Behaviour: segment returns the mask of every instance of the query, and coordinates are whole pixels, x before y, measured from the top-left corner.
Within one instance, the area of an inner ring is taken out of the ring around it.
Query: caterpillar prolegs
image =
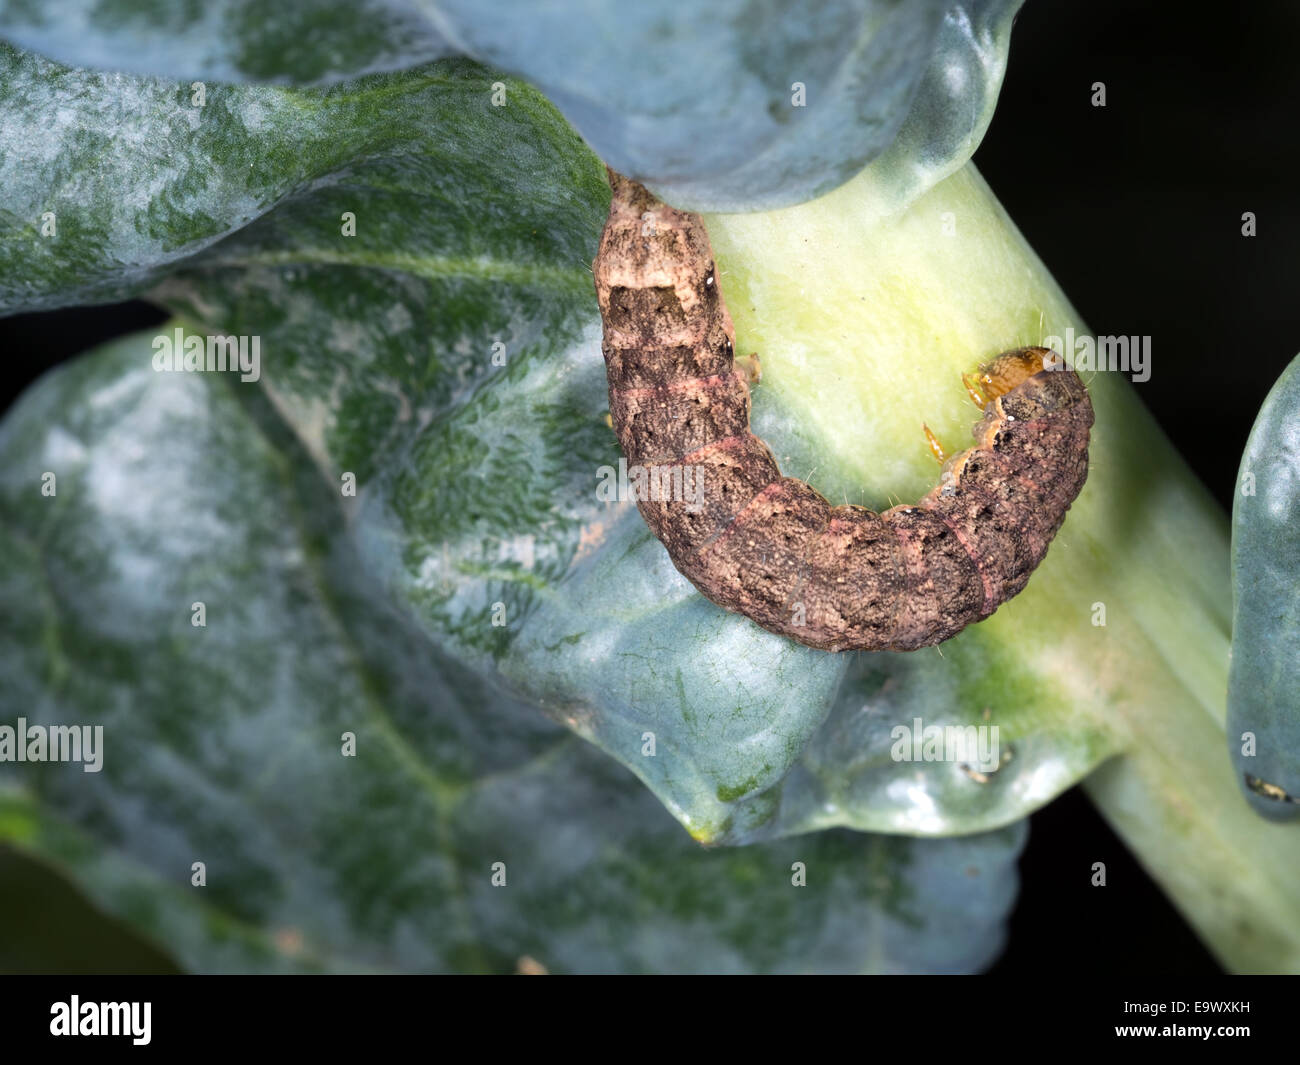
[[[1092,406],[1081,379],[1047,348],[1027,348],[1003,353],[982,369],[970,394],[985,410],[974,430],[976,446],[948,460],[942,482],[914,506],[896,506],[880,514],[855,505],[834,506],[803,481],[783,476],[768,447],[749,430],[750,394],[745,375],[734,363],[734,330],[720,290],[708,236],[700,217],[665,206],[643,187],[610,171],[613,200],[593,269],[601,316],[613,427],[629,463],[650,469],[677,466],[701,470],[704,490],[695,498],[638,498],[639,510],[678,568],[710,601],[808,646],[829,650],[909,650],[937,644],[991,613],[1024,587],[1086,479]]]

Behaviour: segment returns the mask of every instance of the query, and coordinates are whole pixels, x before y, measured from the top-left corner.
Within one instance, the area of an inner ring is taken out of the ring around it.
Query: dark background
[[[1135,387],[1179,450],[1225,508],[1230,508],[1239,458],[1256,412],[1272,384],[1300,348],[1300,306],[1291,267],[1300,245],[1300,202],[1295,193],[1300,162],[1300,4],[1265,0],[1229,6],[1122,0],[1027,0],[1014,29],[1009,68],[993,123],[975,158],[980,170],[1090,327],[1099,334],[1152,336],[1152,378]],[[1215,961],[1077,788],[1034,815],[1007,949],[995,973],[1208,974],[1220,971]],[[166,967],[165,960],[101,922],[67,889],[0,849],[0,908],[22,912],[30,943],[46,945],[45,967],[55,971]],[[165,317],[143,303],[0,319],[0,349],[9,353],[0,399],[6,403],[48,367],[114,335],[152,326]],[[12,941],[0,945],[0,971],[31,955]],[[1091,864],[1107,864],[1108,887],[1090,886]],[[1243,238],[1241,214],[1255,212],[1258,236]],[[70,934],[69,912],[79,909],[87,940]],[[1092,84],[1106,85],[1107,107],[1092,107]],[[56,940],[66,945],[56,958],[47,949]]]

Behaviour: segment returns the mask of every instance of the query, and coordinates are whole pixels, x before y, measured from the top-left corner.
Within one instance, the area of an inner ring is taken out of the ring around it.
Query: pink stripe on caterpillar
[[[743,528],[745,523],[757,510],[761,509],[766,501],[783,494],[783,486],[781,481],[777,480],[772,482],[750,500],[733,518],[731,524],[721,531],[717,537],[701,549],[701,554],[719,542],[729,537],[738,530]]]

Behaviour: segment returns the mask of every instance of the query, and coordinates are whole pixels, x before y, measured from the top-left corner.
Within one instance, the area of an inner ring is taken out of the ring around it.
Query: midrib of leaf
[[[590,270],[542,264],[513,263],[486,258],[433,257],[403,254],[396,251],[379,252],[367,251],[338,252],[319,249],[292,249],[283,251],[267,251],[233,258],[211,257],[196,265],[195,270],[208,272],[226,268],[288,267],[297,266],[336,266],[373,269],[403,273],[429,280],[460,278],[498,282],[523,286],[551,288],[564,292],[593,292]]]
[[[475,964],[482,973],[491,972],[491,967],[482,947],[483,938],[473,918],[463,884],[464,873],[456,859],[451,813],[464,792],[464,787],[444,783],[395,724],[377,693],[374,677],[350,632],[342,622],[339,604],[329,587],[321,555],[307,535],[302,506],[289,462],[278,442],[269,437],[260,421],[250,414],[242,393],[235,391],[239,410],[245,421],[262,442],[276,475],[288,499],[287,507],[313,591],[313,596],[337,643],[343,650],[353,674],[358,678],[371,719],[396,762],[416,781],[433,806],[436,839],[446,858],[450,873],[445,887],[462,931],[472,946]]]

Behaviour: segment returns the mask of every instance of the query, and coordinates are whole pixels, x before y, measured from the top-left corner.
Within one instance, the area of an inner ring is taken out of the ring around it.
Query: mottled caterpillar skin
[[[629,464],[645,467],[684,466],[703,470],[703,506],[671,500],[637,499],[641,513],[680,571],[711,601],[805,645],[828,650],[910,650],[939,643],[989,614],[1024,587],[1085,481],[1093,413],[1087,391],[1076,374],[1055,357],[1053,370],[1044,369],[1045,348],[1008,351],[984,368],[980,378],[985,414],[974,430],[976,446],[948,460],[941,483],[914,506],[896,506],[880,515],[858,506],[833,506],[809,484],[782,475],[768,447],[750,431],[750,394],[745,375],[734,366],[734,330],[717,281],[710,243],[700,217],[666,207],[640,185],[611,172],[613,199],[593,269],[603,328],[612,423]]]

